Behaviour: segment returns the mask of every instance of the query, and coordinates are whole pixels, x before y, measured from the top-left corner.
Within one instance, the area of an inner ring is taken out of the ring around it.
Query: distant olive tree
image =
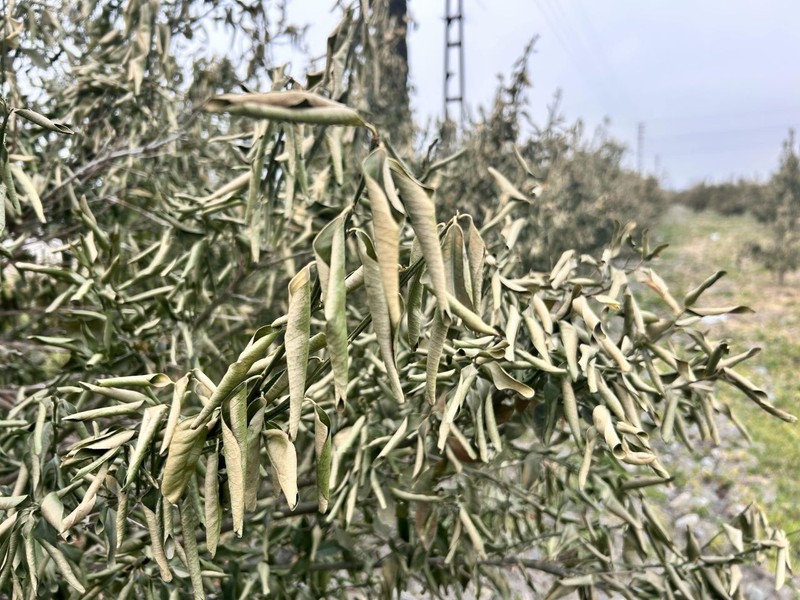
[[[757,249],[756,256],[761,259],[765,266],[776,274],[779,283],[783,284],[787,273],[800,268],[800,159],[797,154],[795,142],[795,132],[791,130],[783,148],[778,171],[774,174],[770,183],[768,199],[762,212],[762,219],[769,225],[771,238],[765,246]]]
[[[728,384],[777,418],[795,420],[735,368],[753,352],[729,355],[728,343],[710,338],[695,326],[702,317],[734,310],[703,305],[702,293],[722,275],[714,274],[680,298],[644,262],[652,252],[631,226],[617,226],[597,257],[566,250],[545,271],[519,268],[518,245],[544,232],[524,215],[538,200],[493,166],[494,184],[479,215],[472,216],[444,194],[444,179],[472,178],[470,163],[446,172],[451,156],[412,171],[419,158],[399,155],[359,109],[366,101],[380,13],[349,6],[329,39],[324,66],[301,79],[270,63],[270,42],[296,32],[268,2],[132,1],[127,2],[7,3],[0,44],[4,97],[0,106],[0,209],[3,219],[0,343],[0,592],[12,598],[115,598],[388,597],[403,589],[433,595],[470,586],[509,597],[508,572],[517,571],[525,585],[554,599],[574,591],[588,599],[598,591],[630,598],[742,597],[740,563],[775,555],[777,589],[785,581],[789,541],[753,503],[714,537],[700,540],[691,528],[677,536],[649,492],[672,480],[659,441],[679,440],[692,449],[699,434],[720,443],[716,419],[734,414],[714,390]],[[230,57],[196,57],[208,30],[230,34]],[[516,167],[548,185],[523,154]],[[662,300],[654,313],[639,308],[646,293]]]

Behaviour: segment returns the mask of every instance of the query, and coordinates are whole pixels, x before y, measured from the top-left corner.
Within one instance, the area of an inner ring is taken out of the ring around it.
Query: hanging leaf
[[[367,297],[373,325],[389,379],[389,383],[396,400],[401,403],[405,401],[404,395],[397,370],[395,359],[395,334],[389,315],[389,311],[381,281],[381,276],[372,242],[364,231],[356,231],[359,244],[359,252],[365,271],[365,284],[367,291]]]
[[[28,202],[31,206],[34,212],[41,223],[46,223],[42,202],[33,182],[22,169],[15,165],[10,165],[10,171],[16,179],[20,186]]]
[[[231,364],[220,382],[215,388],[211,396],[205,403],[202,410],[192,422],[192,428],[198,428],[207,422],[211,415],[236,388],[243,383],[247,376],[250,368],[256,360],[266,355],[266,350],[280,333],[267,326],[258,329],[240,355],[235,363]]]
[[[260,457],[266,402],[263,397],[255,401],[255,411],[247,427],[247,436],[245,468],[245,511],[251,511],[256,509],[257,497],[260,481]]]
[[[187,391],[189,380],[188,374],[177,381],[173,390],[172,401],[164,430],[164,434],[159,453],[163,455],[167,450],[171,441],[172,437],[177,426],[181,411],[183,399]]]
[[[440,361],[448,329],[448,325],[445,322],[442,313],[436,308],[431,329],[426,362],[426,399],[430,405],[436,404],[436,383]]]
[[[299,499],[297,484],[297,462],[296,451],[294,446],[286,433],[279,429],[268,428],[264,431],[267,441],[267,449],[270,460],[277,477],[277,482],[286,499],[290,509],[294,509]]]
[[[400,320],[401,312],[398,271],[400,233],[403,217],[396,207],[397,201],[393,204],[389,199],[398,197],[390,174],[386,153],[383,148],[377,148],[363,162],[363,171],[373,219],[373,231],[374,247],[392,327],[396,328]]]
[[[174,433],[169,446],[161,483],[161,491],[165,498],[173,504],[177,504],[190,479],[194,475],[197,462],[200,456],[207,432],[205,427],[194,429],[192,420],[188,419],[179,423]]]
[[[40,538],[37,540],[39,544],[47,553],[53,561],[57,569],[67,583],[81,594],[85,594],[86,590],[76,575],[75,571],[72,566],[58,546]]]
[[[49,492],[42,500],[40,504],[40,511],[45,520],[51,525],[60,533],[62,529],[63,517],[64,508],[60,498],[56,492]]]
[[[468,535],[473,546],[480,558],[486,560],[487,556],[483,541],[468,512],[467,512],[462,505],[459,509],[459,519]]]
[[[156,513],[159,509],[158,506],[159,502],[152,502],[158,498],[157,494],[151,492],[150,497],[143,498],[142,508],[149,535],[153,557],[159,569],[161,579],[166,582],[172,581],[173,575],[164,549],[163,540],[163,532],[160,526]]]
[[[289,379],[290,404],[289,413],[289,439],[294,441],[297,436],[306,384],[306,375],[309,351],[311,300],[310,267],[308,266],[299,271],[291,281],[289,285],[289,302],[288,319],[285,337],[287,368]]]
[[[28,121],[54,132],[72,136],[75,133],[69,127],[63,124],[55,122],[40,114],[30,109],[14,109],[13,113],[23,118]]]
[[[155,436],[158,431],[161,421],[168,409],[167,405],[156,405],[145,409],[141,426],[140,427],[136,445],[128,467],[124,487],[128,487],[134,480],[141,464],[145,457],[149,447]]]
[[[482,368],[488,371],[495,386],[498,390],[504,390],[509,389],[519,394],[524,398],[529,399],[533,397],[535,393],[532,388],[509,375],[497,362],[487,362]]]
[[[347,401],[348,368],[348,353],[346,305],[345,262],[345,242],[344,227],[349,211],[345,210],[325,226],[316,237],[313,244],[318,272],[320,280],[326,325],[325,329],[327,344],[334,376],[334,387],[336,395],[337,409],[342,412]]]
[[[207,101],[204,108],[207,112],[216,113],[224,112],[256,118],[321,125],[348,125],[364,127],[370,130],[376,138],[377,132],[372,125],[364,121],[356,111],[344,105],[313,93],[302,91],[287,91],[285,92],[276,92],[241,94],[226,94],[214,97]]]
[[[403,165],[394,159],[389,159],[388,163],[401,200],[421,247],[438,305],[443,314],[449,315],[449,305],[447,295],[445,269],[438,235],[432,189],[425,186],[410,175]]]
[[[333,454],[332,447],[332,441],[330,421],[324,410],[317,406],[315,409],[315,452],[317,464],[316,469],[318,504],[318,509],[321,514],[327,512],[330,495],[331,471]]]
[[[464,231],[464,239],[466,254],[469,270],[469,278],[472,306],[475,312],[480,312],[480,306],[482,299],[483,282],[486,247],[478,229],[475,227],[473,219],[470,215],[460,215],[459,222],[464,221],[468,223]]]
[[[219,445],[209,455],[206,464],[206,468],[204,480],[204,507],[206,538],[206,546],[212,558],[215,556],[220,537],[221,527],[222,510],[219,499],[218,465],[219,459]]]
[[[234,533],[241,537],[243,529],[245,504],[245,492],[247,476],[247,459],[249,451],[249,437],[247,415],[247,390],[242,387],[231,397],[222,403],[222,422],[223,454],[225,458]]]
[[[185,497],[181,503],[180,511],[182,531],[182,537],[185,554],[187,561],[186,565],[188,569],[194,597],[195,600],[202,600],[206,598],[202,578],[197,541],[195,536],[198,529],[198,521],[193,502]]]

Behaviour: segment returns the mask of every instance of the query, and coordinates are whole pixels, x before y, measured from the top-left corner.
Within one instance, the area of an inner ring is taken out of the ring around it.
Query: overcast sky
[[[466,98],[471,109],[490,103],[500,74],[507,74],[530,38],[540,36],[528,68],[533,85],[530,95],[534,118],[541,122],[557,88],[562,90],[562,111],[569,120],[584,119],[589,135],[607,116],[612,135],[629,146],[628,165],[636,166],[637,124],[644,123],[643,163],[646,171],[657,173],[670,187],[682,187],[700,181],[722,181],[742,176],[766,178],[775,167],[789,127],[800,128],[800,0],[464,0]],[[415,93],[413,103],[423,118],[442,115],[445,0],[408,0],[414,23],[409,36],[410,66]],[[290,0],[291,20],[311,25],[308,42],[313,52],[323,53],[327,34],[337,21],[331,0]]]

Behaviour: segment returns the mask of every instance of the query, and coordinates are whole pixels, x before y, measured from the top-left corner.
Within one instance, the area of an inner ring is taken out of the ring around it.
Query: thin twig
[[[59,192],[68,185],[77,180],[82,180],[90,177],[106,165],[120,159],[132,156],[141,156],[146,155],[163,146],[178,140],[182,137],[182,134],[173,134],[173,135],[151,142],[140,147],[128,149],[119,150],[97,158],[83,166],[59,184],[42,195],[41,200],[44,204]]]

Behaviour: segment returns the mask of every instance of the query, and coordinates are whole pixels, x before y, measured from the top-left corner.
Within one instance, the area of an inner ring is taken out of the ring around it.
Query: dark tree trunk
[[[389,137],[397,150],[406,150],[410,145],[413,130],[410,111],[409,90],[409,70],[407,36],[409,19],[408,10],[408,0],[374,0],[373,7],[378,13],[383,15],[382,24],[384,30],[382,38],[379,96],[373,106],[379,112],[375,116],[377,123]]]
[[[390,22],[393,28],[393,48],[394,54],[400,59],[398,70],[405,70],[406,92],[407,94],[408,64],[407,31],[408,19],[408,11],[407,0],[388,0],[390,5],[388,7]]]

